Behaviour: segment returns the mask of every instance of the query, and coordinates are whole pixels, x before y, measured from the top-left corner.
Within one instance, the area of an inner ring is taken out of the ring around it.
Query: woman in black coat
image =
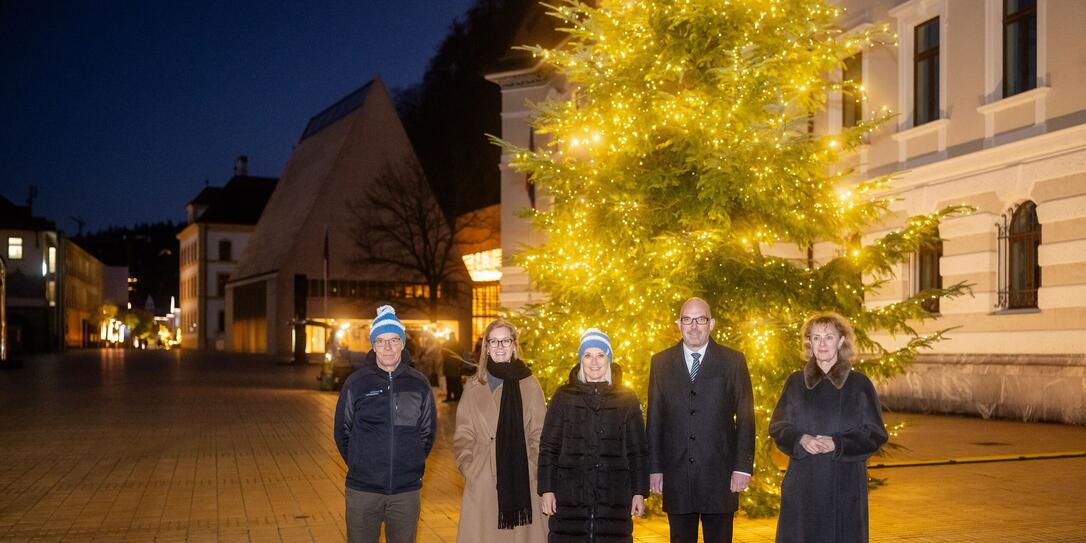
[[[580,351],[581,363],[571,371],[569,382],[558,389],[550,401],[542,432],[538,469],[538,491],[542,497],[543,512],[549,515],[549,542],[632,542],[632,516],[640,516],[644,510],[644,498],[649,492],[647,441],[640,404],[635,394],[621,384],[621,367],[612,363],[609,339],[600,331],[591,329],[582,337]]]
[[[829,313],[811,317],[803,328],[805,352],[808,361],[803,370],[790,375],[773,414],[769,430],[777,447],[790,458],[781,491],[781,506],[776,537],[777,543],[860,543],[868,541],[867,475],[866,460],[889,439],[881,417],[880,404],[874,387],[867,377],[851,370],[850,361],[853,354],[853,337],[850,325],[841,315]]]

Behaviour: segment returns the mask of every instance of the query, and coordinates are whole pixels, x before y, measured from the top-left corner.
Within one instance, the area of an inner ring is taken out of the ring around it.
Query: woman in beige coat
[[[544,543],[547,539],[547,522],[542,517],[536,482],[539,442],[546,411],[542,387],[520,359],[515,327],[504,321],[495,319],[487,328],[483,336],[478,372],[467,383],[457,410],[454,446],[457,467],[465,479],[457,540],[462,543]]]

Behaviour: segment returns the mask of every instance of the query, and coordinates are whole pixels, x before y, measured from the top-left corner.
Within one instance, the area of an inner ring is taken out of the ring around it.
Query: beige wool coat
[[[546,412],[546,406],[542,388],[533,375],[519,381],[523,407],[524,432],[526,440],[533,515],[532,523],[509,530],[498,530],[498,506],[496,484],[495,441],[503,384],[491,392],[488,384],[471,379],[467,384],[458,405],[453,445],[457,467],[465,481],[459,520],[457,541],[461,543],[545,543],[547,539],[547,517],[542,514],[537,488],[537,467],[540,438]]]

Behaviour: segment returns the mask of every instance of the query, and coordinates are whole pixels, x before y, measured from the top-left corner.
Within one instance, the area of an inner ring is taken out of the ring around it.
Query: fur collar
[[[839,359],[828,373],[824,373],[818,365],[816,361],[812,358],[805,366],[803,370],[804,381],[808,390],[812,389],[819,384],[824,377],[827,377],[836,389],[840,390],[844,385],[851,368],[851,364],[847,361]]]

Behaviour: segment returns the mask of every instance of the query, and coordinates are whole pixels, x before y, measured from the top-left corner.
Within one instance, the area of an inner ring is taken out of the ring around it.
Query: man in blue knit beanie
[[[412,367],[409,353],[405,349],[405,331],[392,306],[379,307],[371,325],[370,340],[372,347],[363,366],[348,377],[343,384],[335,414],[334,436],[337,447],[347,467],[345,491],[347,533],[349,542],[378,543],[381,525],[385,525],[387,543],[414,543],[420,509],[419,495],[426,459],[434,443],[437,423],[436,404],[428,379]]]

